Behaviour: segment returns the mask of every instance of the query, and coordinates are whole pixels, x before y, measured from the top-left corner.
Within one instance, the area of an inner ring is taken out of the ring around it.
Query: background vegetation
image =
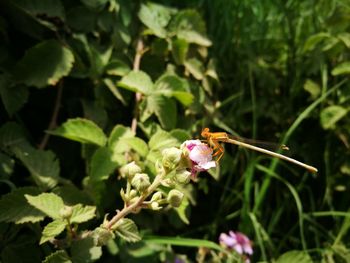
[[[221,0],[162,1],[90,0],[73,1],[65,0],[2,0],[0,4],[0,163],[0,188],[3,195],[0,204],[0,245],[2,262],[88,262],[96,260],[103,262],[152,262],[181,260],[185,261],[217,260],[215,247],[201,242],[207,240],[218,242],[219,233],[237,229],[249,236],[254,243],[252,262],[292,262],[288,255],[299,262],[350,262],[349,231],[350,119],[350,88],[348,78],[350,71],[350,2],[346,0],[233,1]],[[119,193],[125,183],[118,170],[129,161],[136,160],[151,175],[155,175],[154,165],[164,147],[179,146],[186,139],[199,138],[202,127],[251,138],[280,142],[291,147],[288,155],[319,168],[319,174],[313,175],[296,166],[262,155],[227,145],[220,167],[207,174],[202,172],[197,181],[183,187],[187,197],[180,208],[144,212],[131,216],[144,238],[141,242],[129,243],[119,236],[102,248],[84,241],[62,246],[58,243],[41,242],[43,229],[50,221],[46,216],[33,211],[24,195],[36,196],[42,193],[54,193],[68,205],[81,204],[86,208],[83,220],[76,220],[80,230],[91,230],[102,224],[104,215],[124,207]],[[94,206],[96,214],[85,213]],[[210,248],[197,250],[204,245]]]

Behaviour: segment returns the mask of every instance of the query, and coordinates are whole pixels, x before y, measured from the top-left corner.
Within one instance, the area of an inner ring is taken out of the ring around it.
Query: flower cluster
[[[227,249],[236,251],[238,254],[242,255],[246,263],[250,262],[249,256],[253,254],[252,243],[248,237],[242,233],[238,232],[231,231],[230,230],[228,234],[224,233],[221,233],[219,240],[220,244]]]
[[[216,167],[216,162],[212,160],[212,157],[213,151],[207,144],[203,143],[199,140],[187,140],[181,145],[181,149],[183,149],[186,157],[187,155],[191,162],[191,174],[192,178],[196,177],[197,172],[206,171],[211,168]]]

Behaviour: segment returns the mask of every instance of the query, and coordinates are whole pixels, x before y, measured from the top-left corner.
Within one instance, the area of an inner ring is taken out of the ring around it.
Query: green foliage
[[[349,203],[350,87],[349,83],[350,63],[350,3],[343,0],[291,1],[131,1],[97,0],[68,1],[64,0],[5,0],[0,2],[0,187],[0,262],[178,262],[242,262],[244,258],[218,244],[219,234],[230,230],[244,232],[253,242],[254,253],[250,262],[349,262]],[[200,175],[189,184],[176,182],[177,173],[186,171],[192,163],[182,160],[178,163],[163,164],[165,149],[179,146],[187,139],[200,139],[200,130],[205,127],[239,136],[280,142],[290,147],[288,155],[318,168],[319,174],[314,176],[294,165],[227,145],[218,169]],[[167,196],[174,189],[183,199],[178,208],[170,208]],[[125,165],[132,163],[138,175],[136,184],[125,170]]]

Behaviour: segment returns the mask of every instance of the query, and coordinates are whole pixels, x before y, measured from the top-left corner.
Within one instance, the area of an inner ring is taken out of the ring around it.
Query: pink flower
[[[201,142],[200,140],[187,140],[182,144],[181,148],[185,149],[187,152],[188,156],[191,161],[191,173],[192,177],[195,177],[196,173],[202,171],[206,171],[211,168],[216,167],[216,163],[212,159],[213,150],[206,144]]]
[[[245,254],[252,255],[253,253],[252,244],[248,237],[242,233],[238,232],[229,231],[229,236],[225,233],[221,233],[220,237],[219,238],[220,244],[221,244],[226,247],[235,250],[238,254],[242,255]]]

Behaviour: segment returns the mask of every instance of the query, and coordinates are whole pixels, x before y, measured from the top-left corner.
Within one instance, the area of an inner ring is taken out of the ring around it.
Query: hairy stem
[[[51,130],[56,127],[57,123],[57,119],[60,107],[61,102],[63,85],[63,81],[60,81],[60,82],[57,89],[57,94],[55,102],[53,111],[49,125],[47,130]],[[38,148],[42,150],[45,149],[46,146],[48,142],[50,135],[51,134],[45,133],[44,137],[38,147]]]
[[[153,193],[160,184],[162,179],[164,178],[164,177],[165,172],[155,177],[153,182],[143,194],[139,197],[137,201],[130,205],[125,207],[120,211],[108,222],[107,227],[109,229],[111,229],[116,222],[123,218],[127,215],[131,213],[137,208],[140,206],[142,206],[143,202],[149,195]]]
[[[134,71],[138,71],[140,68],[141,59],[144,52],[144,47],[143,42],[141,38],[139,38],[137,44],[136,48],[136,52],[133,64],[133,69]],[[138,92],[136,92],[135,97],[135,105],[134,116],[131,123],[131,132],[132,130],[135,134],[136,133],[137,123],[138,111],[138,107],[140,100],[141,102],[142,94]]]

